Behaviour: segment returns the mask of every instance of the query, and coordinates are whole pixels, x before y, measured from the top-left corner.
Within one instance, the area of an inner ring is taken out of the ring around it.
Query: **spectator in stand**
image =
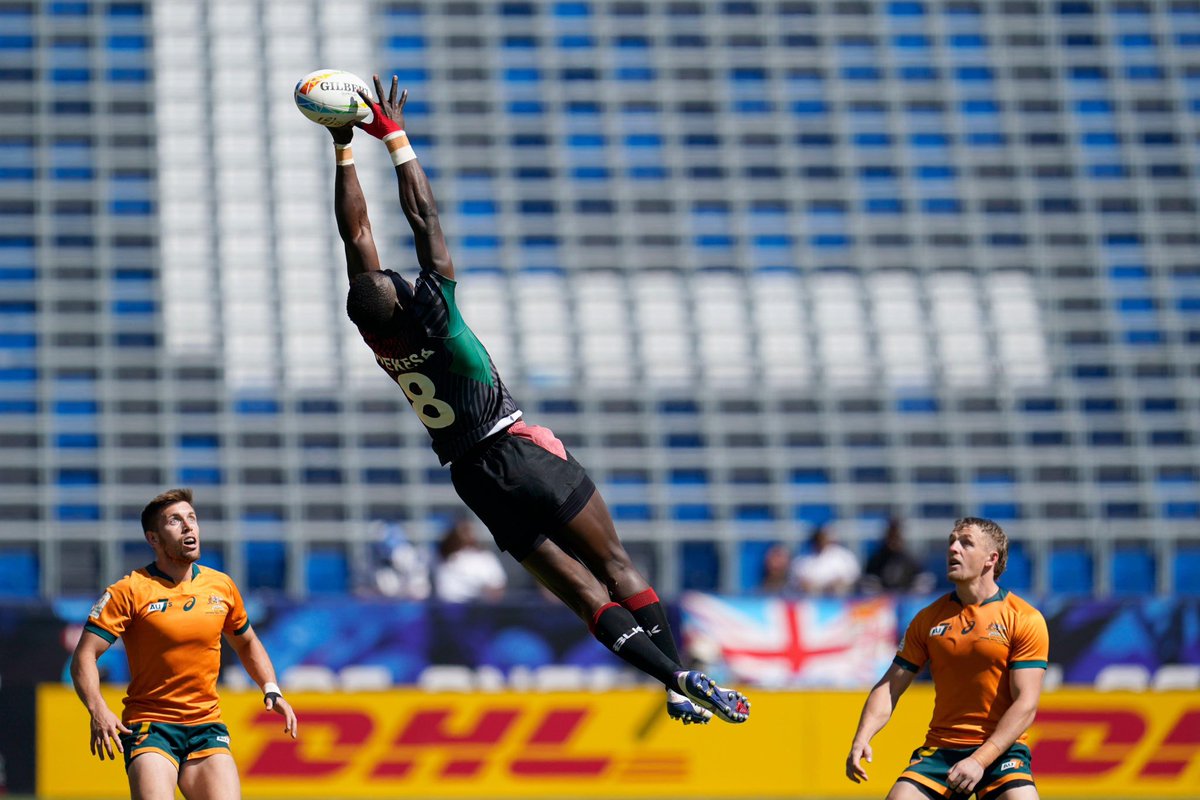
[[[791,567],[791,588],[807,595],[847,595],[854,589],[861,574],[861,569],[858,559],[852,551],[835,541],[832,530],[828,524],[822,524],[815,529],[810,537],[808,552],[796,558]]]
[[[789,575],[792,558],[790,549],[784,543],[775,543],[764,553],[762,576],[757,590],[759,594],[768,595],[778,595],[786,593],[789,587]]]
[[[371,591],[387,597],[414,600],[425,600],[431,595],[431,584],[429,558],[426,548],[419,548],[408,539],[402,526],[396,523],[388,523],[381,526],[380,538],[372,547],[372,560],[366,582]]]
[[[889,520],[879,545],[866,564],[862,584],[863,590],[872,593],[881,591],[900,592],[930,592],[933,588],[937,578],[931,573],[924,571],[915,557],[909,551],[903,535],[903,525],[900,519],[894,517]]]
[[[498,558],[493,551],[483,548],[476,539],[471,521],[461,517],[449,527],[438,544],[439,560],[434,571],[434,585],[436,598],[445,602],[461,603],[479,599],[493,601],[503,596],[507,582],[507,576]]]

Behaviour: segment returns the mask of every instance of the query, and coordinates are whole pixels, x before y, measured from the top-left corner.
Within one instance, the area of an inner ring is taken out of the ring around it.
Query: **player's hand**
[[[846,765],[846,775],[853,783],[859,783],[867,781],[868,777],[861,763],[864,758],[868,764],[872,762],[873,753],[869,743],[862,743],[855,741],[847,758]]]
[[[328,129],[333,139],[336,144],[349,144],[352,140],[355,123],[348,123],[341,126],[329,126]]]
[[[950,788],[959,794],[966,795],[970,794],[983,776],[984,768],[979,762],[969,757],[961,760],[950,769],[947,778],[947,783]]]
[[[285,718],[285,723],[284,732],[289,734],[295,740],[298,735],[298,725],[296,715],[288,702],[280,696],[273,694],[266,697],[264,702],[268,710],[273,710]]]
[[[389,94],[385,100],[379,76],[375,73],[373,80],[376,94],[379,99],[377,102],[364,92],[360,90],[359,94],[372,110],[373,114],[370,122],[359,122],[355,123],[369,134],[382,140],[390,134],[404,130],[403,108],[407,99],[407,88],[397,98],[398,84],[398,76],[393,75]]]
[[[113,744],[117,753],[123,753],[123,747],[120,737],[121,733],[128,734],[132,733],[110,709],[104,707],[91,717],[90,749],[92,754],[97,756],[101,761],[105,760],[107,753],[107,759],[116,760]]]

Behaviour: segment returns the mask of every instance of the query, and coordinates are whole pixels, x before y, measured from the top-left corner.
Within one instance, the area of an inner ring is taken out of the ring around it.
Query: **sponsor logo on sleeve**
[[[163,598],[149,604],[147,608],[147,613],[164,612],[172,605],[171,600]]]
[[[92,607],[89,613],[89,618],[94,620],[100,617],[105,607],[111,599],[111,593],[106,591],[96,602]]]
[[[932,627],[929,632],[928,636],[932,637],[944,635],[949,628],[949,623],[942,623]]]

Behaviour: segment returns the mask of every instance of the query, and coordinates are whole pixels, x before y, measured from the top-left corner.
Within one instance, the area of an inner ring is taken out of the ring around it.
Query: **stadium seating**
[[[1141,594],[1199,586],[1200,481],[1195,461],[1200,298],[1194,189],[1199,19],[1189,3],[800,2],[768,0],[450,2],[343,0],[298,16],[289,0],[0,4],[0,61],[7,112],[0,124],[0,551],[42,572],[30,592],[91,592],[118,575],[143,502],[171,483],[194,485],[207,539],[252,590],[338,591],[349,584],[350,559],[307,544],[332,541],[363,549],[379,519],[401,521],[424,543],[462,508],[416,422],[343,315],[343,257],[332,219],[329,142],[292,107],[291,83],[320,64],[397,76],[411,91],[406,120],[436,191],[460,278],[458,301],[531,419],[555,428],[604,489],[624,537],[658,552],[661,589],[746,587],[762,553],[746,541],[800,541],[811,526],[836,519],[839,535],[861,551],[894,512],[922,553],[962,514],[993,515],[1028,549],[1014,550],[1008,579],[1023,589]],[[417,267],[384,154],[361,141],[357,158],[384,264],[410,273]],[[245,97],[223,88],[262,75],[257,124],[247,124]]]

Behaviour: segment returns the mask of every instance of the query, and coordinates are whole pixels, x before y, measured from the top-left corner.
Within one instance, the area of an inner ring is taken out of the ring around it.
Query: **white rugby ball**
[[[356,92],[360,88],[369,92],[369,88],[363,80],[350,72],[332,69],[321,69],[310,73],[299,80],[295,86],[294,97],[297,106],[304,116],[316,123],[330,127],[337,127],[363,119],[370,114],[370,109]]]

